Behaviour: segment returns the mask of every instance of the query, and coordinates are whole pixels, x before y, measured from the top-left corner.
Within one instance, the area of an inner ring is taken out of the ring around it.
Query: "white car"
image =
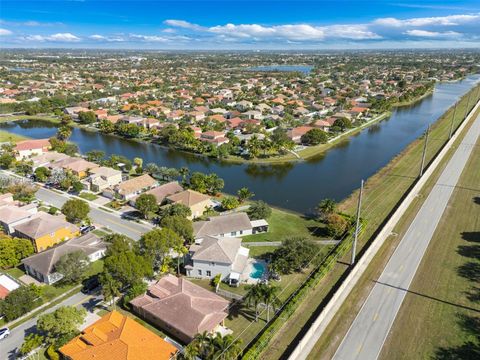
[[[1,328],[0,331],[0,340],[7,338],[10,334],[10,330],[6,327],[5,328]]]

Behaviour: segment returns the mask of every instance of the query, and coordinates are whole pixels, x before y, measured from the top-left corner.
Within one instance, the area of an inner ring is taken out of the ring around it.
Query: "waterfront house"
[[[94,192],[99,192],[119,184],[122,182],[122,171],[118,170],[109,167],[99,166],[101,167],[94,168],[89,171],[90,175],[85,181],[87,184],[89,189]]]
[[[196,218],[201,216],[208,207],[213,207],[213,203],[209,196],[200,193],[189,189],[169,196],[168,195],[166,199],[168,203],[177,204],[181,204],[186,206],[190,208],[192,214],[188,217],[191,219]]]
[[[216,144],[218,146],[222,144],[230,142],[229,141],[229,139],[225,137],[225,133],[224,132],[212,131],[206,131],[206,132],[201,133],[200,140],[203,141]]]
[[[212,217],[205,221],[198,221],[193,223],[194,233],[194,237],[200,238],[206,235],[212,236],[227,237],[243,236],[252,234],[252,227],[251,222],[247,214],[243,212],[234,213]]]
[[[211,279],[221,273],[221,281],[227,281],[231,284],[235,284],[248,278],[248,269],[249,249],[240,245],[243,239],[235,237],[222,237],[204,236],[201,238],[196,238],[195,243],[190,246],[188,254],[185,257],[185,267],[187,276],[198,278]]]
[[[63,278],[63,275],[55,271],[55,265],[60,259],[64,255],[78,251],[82,251],[91,263],[100,259],[105,255],[106,247],[105,242],[93,233],[88,233],[88,234],[66,241],[37,254],[31,256],[22,260],[22,264],[23,264],[27,273],[43,283],[52,284]]]
[[[38,155],[32,157],[31,160],[33,163],[32,167],[35,169],[39,167],[49,167],[49,165],[53,163],[66,159],[71,157],[65,154],[52,151],[51,151]]]
[[[149,175],[145,174],[140,176],[130,179],[119,184],[114,187],[116,193],[119,198],[123,200],[128,200],[137,195],[152,188],[158,184],[157,180],[156,180]]]
[[[293,141],[297,143],[300,143],[301,141],[301,137],[313,128],[314,127],[308,126],[298,126],[300,127],[296,127],[287,131],[287,136]]]
[[[154,333],[133,319],[114,310],[108,313],[91,325],[86,328],[76,337],[64,345],[59,350],[63,359],[70,360],[109,360],[113,359],[118,360],[169,360],[175,358],[175,354],[178,352],[177,348]]]
[[[228,301],[212,292],[192,283],[186,279],[168,274],[149,287],[146,293],[137,297],[130,302],[135,313],[139,314],[143,318],[179,339],[187,344],[193,340],[196,334],[205,332],[213,334],[220,329],[223,324],[224,319],[228,316],[227,309],[229,305]]]
[[[38,139],[34,140],[26,140],[17,142],[14,149],[16,156],[15,155],[16,160],[20,160],[28,158],[35,155],[40,155],[47,152],[51,147],[51,143],[50,145],[49,139]]]
[[[173,181],[168,183],[155,187],[145,192],[145,194],[149,194],[154,196],[156,200],[159,205],[165,201],[168,196],[175,194],[184,190],[182,186],[177,181]],[[130,199],[129,203],[133,206],[135,206],[135,202],[139,195],[137,195]]]

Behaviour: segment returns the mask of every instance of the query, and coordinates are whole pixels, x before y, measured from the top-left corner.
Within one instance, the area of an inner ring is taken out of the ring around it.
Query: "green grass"
[[[248,246],[248,243],[243,245],[250,249],[249,255],[251,256],[249,257],[257,258],[261,257],[266,254],[273,252],[274,250],[278,248],[279,247],[273,246]]]
[[[452,358],[460,358],[464,349],[463,357],[470,353],[473,357],[473,350],[480,348],[480,334],[471,325],[475,322],[480,323],[480,299],[478,295],[478,268],[480,268],[480,187],[480,150],[478,141],[473,153],[455,189],[446,211],[434,235],[400,310],[382,353],[382,359],[393,359],[434,358],[450,353]],[[415,313],[415,318],[409,315]]]
[[[16,279],[21,279],[19,278],[26,274],[25,273],[24,271],[17,267],[9,269],[3,270],[1,270],[5,273],[11,276]]]
[[[303,216],[298,214],[275,208],[272,208],[272,215],[266,220],[269,224],[269,231],[266,233],[244,236],[242,241],[248,242],[280,241],[288,237],[304,237],[310,239],[320,239],[321,229],[325,226],[318,221],[311,219],[307,219]]]
[[[3,122],[8,122],[20,120],[39,120],[48,121],[56,123],[60,123],[60,118],[56,116],[52,115],[41,116],[37,115],[14,115],[12,116],[0,117],[0,123]]]
[[[372,236],[414,181],[418,175],[423,147],[423,139],[417,139],[412,143],[400,154],[376,174],[366,181],[363,201],[363,216],[366,221],[366,227],[359,239],[357,251],[361,251]],[[330,290],[342,277],[348,266],[345,265],[350,255],[346,254],[342,262],[337,263],[328,276],[321,281],[309,294],[291,317],[286,321],[284,326],[275,336],[262,356],[262,359],[279,359],[297,335]],[[431,128],[430,139],[426,160],[427,165],[432,160],[434,155],[448,138],[453,110],[451,107]],[[335,330],[342,327],[345,319],[352,310],[353,304],[347,304],[342,311],[342,316],[330,326],[330,330],[321,340],[317,347],[316,359],[321,354],[328,353],[327,357],[333,355],[329,350],[334,347],[332,337],[338,340]],[[358,195],[358,190],[340,204],[340,209],[348,214],[355,214]],[[455,128],[457,128],[466,111],[467,100],[468,94],[459,101],[454,123]],[[366,281],[363,291],[368,288],[370,276]],[[470,103],[470,108],[477,102],[473,98]],[[395,239],[389,242],[391,246]],[[417,200],[416,207],[421,200]],[[410,215],[416,211],[411,210]],[[383,252],[384,258],[388,257]],[[472,90],[476,95],[476,89]]]
[[[0,143],[7,142],[16,142],[18,141],[27,139],[28,137],[23,136],[12,133],[2,130],[0,130]]]
[[[92,193],[86,192],[81,192],[78,196],[84,199],[89,201],[93,201],[97,199],[98,197],[98,196]]]
[[[416,197],[412,204],[392,232],[399,235],[391,235],[364,273],[356,287],[352,290],[348,300],[342,306],[328,326],[322,337],[316,345],[313,351],[308,359],[327,358],[333,356],[337,346],[350,325],[373,286],[372,278],[378,278],[381,272],[394,250],[396,246],[408,228],[422,204],[426,196],[435,183],[439,176],[456,149],[463,136],[472,123],[470,123],[454,144],[426,184],[421,191],[421,195]],[[322,285],[329,287],[342,275],[341,264],[338,264],[330,275],[328,281]],[[321,290],[317,288],[312,292],[312,296],[317,296]],[[478,112],[472,117],[476,119]],[[462,111],[460,116],[463,116],[465,110]],[[465,105],[462,100],[463,110]],[[403,160],[397,160],[399,163]]]

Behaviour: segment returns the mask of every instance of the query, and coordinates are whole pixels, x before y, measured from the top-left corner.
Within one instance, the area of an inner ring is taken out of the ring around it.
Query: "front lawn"
[[[98,197],[98,196],[92,193],[86,192],[81,192],[78,196],[84,199],[89,201],[93,201],[97,199]]]
[[[313,219],[309,219],[302,215],[275,208],[272,208],[272,215],[267,219],[266,219],[269,224],[269,231],[266,233],[244,236],[242,241],[247,242],[281,241],[286,238],[291,237],[303,237],[318,240],[322,237],[324,225]]]

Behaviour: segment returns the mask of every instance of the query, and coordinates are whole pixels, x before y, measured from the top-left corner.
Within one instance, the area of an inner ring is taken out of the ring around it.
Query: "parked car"
[[[5,327],[0,329],[0,340],[7,338],[10,334],[10,332],[9,328]]]
[[[80,230],[81,234],[85,234],[96,229],[96,227],[92,225],[93,226],[87,226],[89,225],[80,227]]]
[[[83,286],[81,290],[82,293],[87,294],[88,294],[100,286],[100,282],[99,281],[98,276],[94,276],[87,279],[83,282]]]

